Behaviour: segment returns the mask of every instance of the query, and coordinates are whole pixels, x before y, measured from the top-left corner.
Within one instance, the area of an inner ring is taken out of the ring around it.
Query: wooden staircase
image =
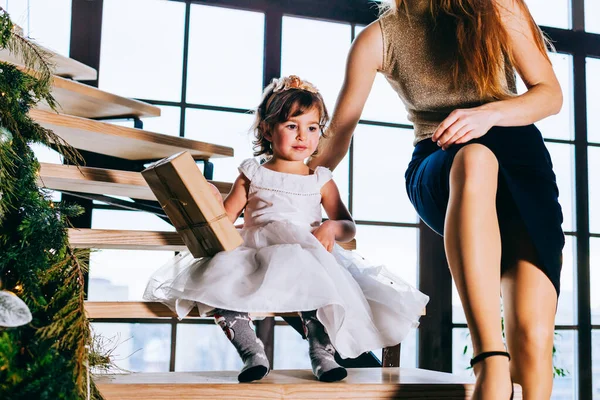
[[[211,178],[210,159],[218,157],[233,157],[233,148],[111,124],[98,119],[133,118],[140,122],[139,118],[160,116],[160,109],[152,105],[115,95],[75,81],[96,79],[96,71],[74,60],[55,54],[52,61],[58,66],[53,81],[53,94],[61,106],[60,113],[52,112],[45,103],[30,112],[30,116],[41,125],[52,130],[75,148],[113,160],[121,160],[131,167],[126,170],[42,163],[38,180],[39,186],[90,199],[96,199],[121,207],[146,211],[161,215],[161,209],[140,173],[144,163],[160,159],[181,151],[189,151],[195,159],[204,161],[207,179]],[[275,370],[264,380],[251,384],[241,384],[236,381],[237,372],[147,373],[96,376],[94,379],[105,399],[216,399],[302,399],[367,398],[371,399],[414,398],[466,399],[472,391],[472,383],[452,375],[428,371],[393,368],[350,369],[346,381],[333,384],[323,384],[316,381],[309,370]],[[69,229],[69,241],[74,247],[98,249],[184,250],[185,246],[176,232],[81,229]],[[136,321],[164,319],[177,323],[172,312],[163,304],[144,302],[86,302],[86,314],[93,321],[122,319]],[[0,60],[22,66],[21,62],[5,50],[0,50]],[[213,181],[223,195],[229,192],[231,183]],[[398,350],[389,352],[397,361],[389,365],[399,365],[399,354]],[[356,242],[342,244],[346,249],[355,249]],[[118,200],[113,196],[131,198],[133,202]],[[191,314],[190,319],[201,317]]]

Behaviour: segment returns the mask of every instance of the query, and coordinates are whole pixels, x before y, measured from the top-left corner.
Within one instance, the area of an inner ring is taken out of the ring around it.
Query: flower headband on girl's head
[[[311,83],[307,81],[304,81],[295,75],[289,75],[291,76],[283,77],[278,79],[274,79],[275,86],[273,90],[273,94],[274,93],[291,89],[298,89],[308,91],[312,93],[318,93],[318,89]]]

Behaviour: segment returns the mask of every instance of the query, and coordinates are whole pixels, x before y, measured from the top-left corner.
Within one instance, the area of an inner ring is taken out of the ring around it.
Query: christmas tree
[[[0,46],[20,56],[28,69],[37,71],[29,74],[12,65],[0,62],[0,295],[0,399],[80,399],[98,397],[89,381],[88,358],[91,339],[90,326],[84,313],[84,278],[87,268],[69,245],[67,235],[68,219],[80,213],[79,207],[53,202],[48,194],[37,187],[39,164],[29,146],[33,143],[51,145],[72,162],[79,162],[78,153],[53,133],[34,122],[28,115],[28,110],[40,101],[44,101],[54,108],[56,104],[50,93],[52,67],[48,62],[48,54],[23,36],[4,10],[0,7]]]

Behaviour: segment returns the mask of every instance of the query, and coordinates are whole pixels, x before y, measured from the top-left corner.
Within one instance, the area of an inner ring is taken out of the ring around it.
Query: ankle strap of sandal
[[[504,356],[508,358],[510,360],[511,358],[509,353],[504,351],[491,351],[489,352],[484,352],[471,359],[470,362],[471,367],[472,367],[479,362],[487,358],[494,356]]]

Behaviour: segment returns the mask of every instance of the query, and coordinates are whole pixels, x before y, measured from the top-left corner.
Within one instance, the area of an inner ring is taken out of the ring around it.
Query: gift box
[[[221,202],[215,198],[211,188],[199,169],[191,155],[187,152],[181,152],[153,164],[141,173],[144,178],[191,253],[195,258],[212,256],[221,251],[229,251],[241,245],[243,241],[239,233],[229,219]]]

